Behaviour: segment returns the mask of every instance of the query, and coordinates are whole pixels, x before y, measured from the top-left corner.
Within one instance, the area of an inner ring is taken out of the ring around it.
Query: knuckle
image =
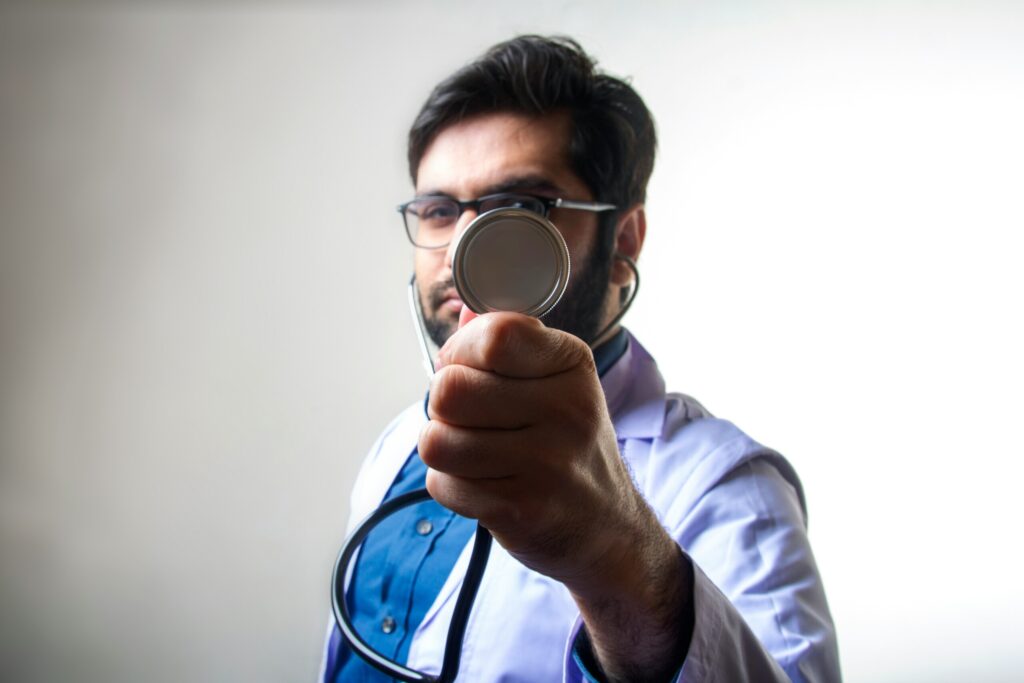
[[[430,469],[426,475],[425,487],[435,501],[444,506],[448,507],[449,490],[447,478],[443,473]]]
[[[592,350],[583,340],[571,334],[563,333],[558,336],[558,354],[568,360],[568,365],[588,373],[596,375],[596,366]]]
[[[457,413],[468,382],[465,369],[460,366],[445,366],[434,375],[430,391],[429,406],[432,415],[441,419],[450,418]]]
[[[596,368],[590,347],[578,337],[569,333],[559,330],[549,330],[549,334],[545,335],[544,343],[540,344],[539,353],[546,365],[551,368],[553,372],[572,371],[592,374],[596,376]]]
[[[426,482],[426,488],[434,500],[446,508],[462,516],[471,517],[472,513],[469,497],[463,489],[463,485],[456,478],[441,472],[432,469],[427,471]]]
[[[498,313],[487,317],[487,322],[482,332],[481,358],[489,369],[501,364],[503,360],[516,354],[521,344],[523,321],[524,316],[506,313]]]
[[[442,431],[444,426],[432,419],[425,425],[420,434],[418,444],[418,449],[420,457],[427,466],[433,468],[440,464],[440,454],[444,452]]]
[[[575,340],[575,356],[577,361],[576,366],[589,375],[597,377],[597,368],[595,359],[592,350],[580,340]]]
[[[502,357],[507,354],[510,340],[510,329],[504,318],[499,316],[494,316],[489,321],[483,332],[481,351],[481,359],[486,368],[492,368],[499,363]]]
[[[433,467],[434,454],[439,452],[437,445],[437,423],[431,419],[420,431],[420,438],[417,444],[420,454],[420,459],[429,467]]]

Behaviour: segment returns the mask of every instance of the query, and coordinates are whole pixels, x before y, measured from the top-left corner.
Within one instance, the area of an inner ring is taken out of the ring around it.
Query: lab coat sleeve
[[[677,683],[759,683],[768,681],[827,682],[841,680],[835,636],[824,593],[807,538],[803,511],[796,491],[768,459],[756,459],[742,464],[706,493],[671,533],[694,562],[694,629],[685,661],[676,679]],[[583,683],[587,681],[572,653],[582,624],[578,619],[565,650],[565,682]]]
[[[695,614],[694,630],[687,657],[675,680],[679,683],[739,682],[764,683],[775,681],[785,682],[790,680],[764,648],[728,600],[699,568],[695,568],[694,602]],[[583,627],[582,619],[578,619],[573,629],[566,654],[565,683],[601,683],[601,677],[586,670],[577,654]]]

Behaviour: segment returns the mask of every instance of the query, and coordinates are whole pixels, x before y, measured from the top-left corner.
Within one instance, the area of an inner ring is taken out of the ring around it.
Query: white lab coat
[[[695,564],[695,630],[678,682],[785,681],[840,681],[836,640],[823,589],[806,535],[806,516],[799,482],[789,464],[778,454],[756,443],[729,422],[710,417],[696,401],[683,395],[665,393],[664,382],[652,358],[632,336],[625,353],[601,378],[622,454],[639,488],[661,521]],[[572,643],[581,625],[578,609],[564,586],[524,567],[495,543],[469,620],[458,680],[466,683],[584,681],[572,657]],[[414,447],[426,417],[419,401],[390,424],[366,458],[352,492],[349,532],[380,503]],[[434,674],[439,672],[448,624],[468,561],[471,540],[413,637],[407,666]]]

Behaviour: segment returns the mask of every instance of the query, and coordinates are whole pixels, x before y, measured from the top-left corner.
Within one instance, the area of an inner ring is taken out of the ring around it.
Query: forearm
[[[671,680],[683,665],[693,628],[693,570],[690,560],[651,516],[646,530],[638,535],[622,536],[609,552],[619,556],[607,558],[607,571],[599,581],[570,587],[581,614],[589,640],[590,652],[583,648],[580,654],[588,665],[606,682],[639,681],[662,682]]]

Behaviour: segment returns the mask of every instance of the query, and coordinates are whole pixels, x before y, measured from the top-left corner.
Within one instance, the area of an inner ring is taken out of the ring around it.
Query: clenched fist
[[[428,404],[429,421],[420,435],[419,454],[428,467],[427,488],[436,501],[457,513],[478,520],[506,550],[526,566],[567,585],[579,605],[599,659],[609,677],[637,680],[637,671],[647,674],[670,670],[677,657],[679,610],[688,606],[688,586],[693,593],[690,565],[638,493],[622,460],[590,349],[577,337],[545,326],[539,320],[516,313],[490,313],[474,319],[457,331],[440,350]],[[670,660],[653,669],[645,650],[648,645]],[[623,647],[622,629],[629,629],[629,647]]]

